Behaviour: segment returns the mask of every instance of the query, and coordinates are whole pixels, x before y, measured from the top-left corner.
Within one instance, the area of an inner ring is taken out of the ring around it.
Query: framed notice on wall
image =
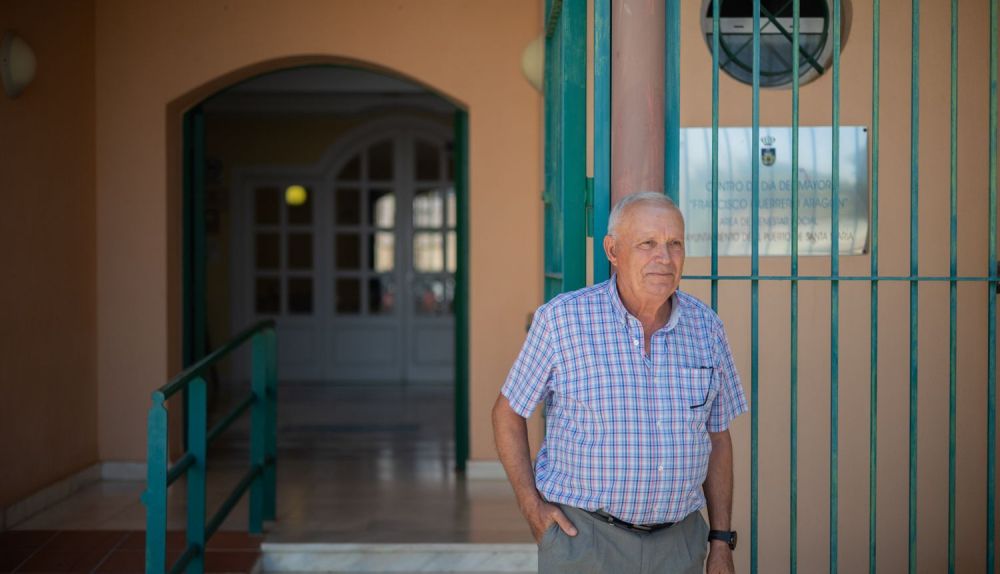
[[[718,215],[719,219],[718,252],[720,256],[749,256],[751,252],[751,214],[753,183],[753,161],[759,164],[758,219],[759,255],[786,256],[791,254],[792,176],[792,129],[785,127],[760,127],[760,141],[755,158],[751,128],[719,128],[718,133]],[[851,126],[839,128],[839,200],[834,206],[833,140],[831,127],[800,127],[799,132],[798,183],[798,234],[800,255],[830,255],[832,246],[832,216],[834,207],[839,210],[840,255],[858,255],[866,253],[869,224],[869,205],[867,128]],[[680,135],[680,205],[686,220],[686,252],[689,257],[711,256],[712,246],[712,130],[708,128],[684,128]]]

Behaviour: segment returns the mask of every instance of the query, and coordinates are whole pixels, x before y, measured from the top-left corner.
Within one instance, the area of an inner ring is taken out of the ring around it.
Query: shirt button
[[[665,466],[662,465],[658,466],[658,470],[662,472],[663,470],[664,472],[664,467]]]
[[[662,428],[663,426],[663,422],[661,421],[657,421],[656,424],[657,428]]]
[[[634,340],[634,345],[637,346],[640,344],[639,338]]]

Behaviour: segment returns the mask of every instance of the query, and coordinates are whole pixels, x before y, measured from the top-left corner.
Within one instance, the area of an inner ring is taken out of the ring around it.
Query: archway
[[[386,276],[386,268],[344,271],[330,262],[329,251],[319,240],[337,234],[332,206],[338,172],[352,159],[343,155],[377,135],[378,129],[387,127],[387,114],[403,121],[396,126],[430,125],[447,115],[447,122],[438,121],[436,129],[422,129],[423,141],[432,141],[455,172],[452,178],[455,202],[452,212],[442,203],[452,225],[439,227],[445,259],[452,258],[453,289],[447,295],[446,309],[453,322],[448,325],[449,344],[448,379],[453,405],[454,432],[450,460],[456,468],[463,471],[468,452],[467,297],[468,272],[466,268],[467,218],[462,215],[467,206],[465,112],[441,94],[399,76],[365,66],[323,63],[304,65],[299,61],[282,68],[277,62],[264,73],[260,66],[225,76],[231,83],[220,87],[220,80],[212,81],[210,94],[205,87],[195,91],[206,95],[183,113],[182,187],[183,255],[182,261],[183,289],[183,356],[187,365],[240,330],[238,312],[221,312],[218,292],[213,297],[213,257],[218,259],[221,247],[217,236],[232,225],[231,214],[222,213],[221,205],[246,190],[242,184],[262,162],[235,167],[213,156],[206,137],[211,131],[211,113],[225,109],[232,116],[255,117],[293,113],[312,119],[353,113],[355,126],[327,134],[337,142],[322,146],[327,157],[311,161],[286,162],[284,167],[296,166],[290,173],[318,176],[316,211],[312,213],[315,234],[308,238],[309,257],[303,256],[302,234],[284,224],[296,224],[288,220],[289,213],[299,212],[281,195],[292,182],[287,180],[276,195],[280,225],[269,234],[279,240],[268,247],[253,234],[240,236],[253,240],[251,260],[266,251],[265,258],[277,255],[277,269],[264,270],[260,278],[270,274],[270,286],[281,285],[277,291],[262,295],[255,277],[248,293],[254,307],[262,300],[278,301],[277,308],[253,310],[289,318],[286,327],[301,319],[302,310],[327,313],[314,322],[321,325],[310,341],[319,341],[314,361],[328,358],[337,320],[325,320],[337,315],[337,275],[354,280],[365,288]],[[355,229],[357,238],[364,247],[358,253],[358,261],[370,262],[367,240],[378,240],[398,224]],[[303,348],[303,337],[283,337],[279,326],[279,341],[286,340],[287,358]],[[358,311],[372,310],[373,292],[358,289]],[[415,257],[410,245],[399,242],[396,251],[401,263],[411,264]],[[329,365],[315,366],[314,378],[321,380],[330,374]],[[353,82],[348,91],[340,90],[329,74]],[[353,374],[358,379],[388,379],[384,374],[365,377],[363,366]],[[405,229],[415,237],[427,229],[414,229],[411,220]],[[238,369],[228,373],[218,373],[219,378],[240,378]],[[402,347],[423,339],[418,336],[399,340]],[[233,299],[248,299],[247,292],[229,292]],[[332,354],[345,355],[343,339]],[[292,269],[309,258],[309,269]],[[223,267],[238,258],[230,258],[226,248]],[[398,382],[407,383],[406,371],[401,369]],[[235,172],[244,180],[233,186]],[[411,209],[399,210],[399,214],[413,215]],[[333,285],[334,298],[325,299]],[[356,337],[346,337],[346,343],[356,342]],[[366,86],[366,90],[353,90],[357,85]],[[244,201],[241,208],[255,207]],[[406,313],[406,306],[400,306],[400,314]],[[372,348],[370,341],[361,348]],[[398,324],[399,331],[409,328]],[[447,243],[454,236],[453,247]]]

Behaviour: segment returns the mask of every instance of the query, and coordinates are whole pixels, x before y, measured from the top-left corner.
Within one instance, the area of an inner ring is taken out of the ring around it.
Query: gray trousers
[[[540,574],[703,574],[708,547],[707,538],[709,528],[700,512],[695,512],[671,527],[651,533],[632,532],[605,522],[578,508],[559,505],[579,532],[574,538],[566,535],[557,524],[552,525],[544,534],[539,544],[538,561]]]

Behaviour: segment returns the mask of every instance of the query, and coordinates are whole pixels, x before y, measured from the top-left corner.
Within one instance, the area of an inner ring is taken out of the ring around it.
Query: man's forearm
[[[713,448],[710,458],[704,488],[709,517],[710,528],[714,530],[731,530],[731,521],[733,490],[733,457],[731,437],[728,430],[717,433],[710,433]]]
[[[494,434],[499,457],[514,491],[521,511],[526,514],[528,509],[541,500],[535,485],[533,469],[531,463],[526,420],[515,412],[510,406],[506,398],[500,395],[493,409],[493,418]]]

